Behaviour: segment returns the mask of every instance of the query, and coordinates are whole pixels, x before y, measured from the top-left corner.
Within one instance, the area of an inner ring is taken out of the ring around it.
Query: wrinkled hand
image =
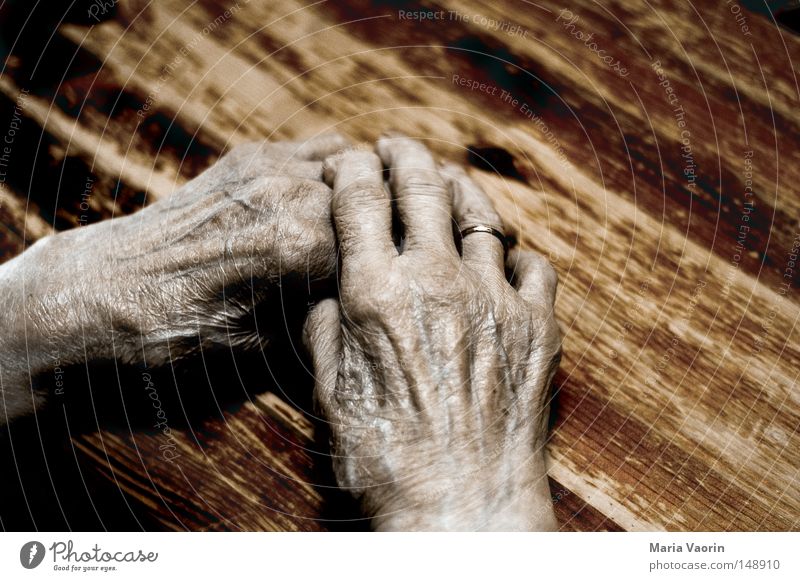
[[[307,319],[305,337],[312,354],[316,379],[315,395],[322,414],[330,425],[334,468],[339,485],[356,495],[377,529],[553,529],[555,525],[542,453],[547,427],[549,385],[559,363],[560,335],[553,314],[557,275],[544,258],[529,252],[512,252],[505,262],[502,243],[489,233],[474,233],[464,237],[460,256],[453,236],[452,215],[460,231],[474,225],[502,226],[487,196],[457,167],[438,168],[424,146],[410,139],[396,136],[378,142],[378,154],[351,151],[326,161],[326,178],[334,188],[332,211],[342,255],[340,301],[322,301]],[[405,230],[405,246],[399,254],[392,241],[391,202],[382,182],[382,162],[390,168],[392,192]],[[504,266],[513,272],[513,286],[506,281]]]
[[[256,143],[239,146],[170,197],[153,204],[135,214],[47,237],[0,269],[1,305],[6,313],[16,313],[3,335],[17,339],[0,360],[7,409],[30,407],[30,401],[16,405],[9,391],[16,380],[28,385],[30,376],[48,367],[56,356],[62,365],[98,359],[112,359],[156,365],[183,356],[199,345],[255,346],[261,338],[250,325],[242,325],[265,294],[284,284],[332,277],[336,269],[335,237],[330,221],[331,190],[322,180],[322,159],[347,145],[342,136],[328,135],[303,143]]]

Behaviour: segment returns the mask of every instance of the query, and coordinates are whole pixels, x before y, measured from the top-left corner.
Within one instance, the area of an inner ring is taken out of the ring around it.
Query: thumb
[[[314,394],[316,402],[324,416],[328,417],[337,380],[341,350],[339,303],[334,299],[324,299],[309,314],[304,325],[303,336],[303,341],[311,356],[314,370],[315,384]]]

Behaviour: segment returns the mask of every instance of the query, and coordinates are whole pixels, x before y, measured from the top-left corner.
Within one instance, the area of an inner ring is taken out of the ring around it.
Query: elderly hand
[[[334,189],[332,211],[342,256],[340,299],[322,301],[306,320],[305,339],[312,353],[316,379],[315,395],[322,414],[330,425],[334,469],[339,484],[359,498],[375,528],[389,530],[550,530],[556,526],[549,495],[543,452],[547,426],[549,387],[560,358],[560,335],[553,313],[557,276],[545,259],[530,252],[512,252],[505,262],[502,242],[489,233],[477,232],[463,237],[461,256],[454,240],[451,215],[461,231],[474,225],[502,226],[487,196],[458,167],[437,168],[424,145],[397,135],[379,140],[378,155],[356,150],[326,160],[325,177]],[[382,182],[382,161],[391,171],[391,188],[405,231],[405,246],[399,254],[392,241],[391,202]],[[512,273],[513,285],[506,281],[504,266]]]
[[[256,143],[239,146],[170,197],[153,204],[135,214],[47,237],[0,268],[0,309],[3,313],[4,332],[0,342],[0,424],[32,410],[44,395],[30,392],[31,377],[47,370],[57,360],[61,366],[106,358],[155,365],[183,356],[199,346],[257,346],[262,338],[248,319],[263,297],[282,285],[332,277],[336,268],[335,236],[330,223],[330,189],[322,180],[322,159],[347,145],[342,136],[328,135],[303,143]]]

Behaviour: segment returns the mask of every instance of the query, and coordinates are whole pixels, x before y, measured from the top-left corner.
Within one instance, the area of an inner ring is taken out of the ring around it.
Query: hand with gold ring
[[[544,462],[550,384],[560,359],[560,335],[553,311],[557,278],[547,260],[530,252],[512,251],[505,257],[501,222],[488,197],[459,167],[437,165],[422,143],[394,134],[378,141],[378,154],[354,150],[326,159],[323,176],[333,189],[332,212],[341,255],[340,300],[325,300],[314,309],[306,322],[305,337],[312,354],[316,380],[315,394],[321,414],[330,425],[333,461],[338,484],[356,496],[377,530],[551,530],[556,528]],[[392,239],[392,204],[394,200],[405,231],[405,243],[399,252]],[[383,165],[390,169],[390,194],[383,184]],[[453,219],[463,236],[459,247],[453,233]]]

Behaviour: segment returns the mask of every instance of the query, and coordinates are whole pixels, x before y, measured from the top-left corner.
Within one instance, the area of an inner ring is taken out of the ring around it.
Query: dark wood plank
[[[788,255],[799,237],[800,203],[792,188],[798,181],[798,87],[793,64],[800,55],[800,39],[748,12],[752,36],[743,35],[731,13],[711,1],[684,5],[580,2],[569,8],[578,19],[568,30],[555,3],[434,1],[423,6],[467,15],[466,19],[444,23],[401,20],[397,11],[420,9],[419,4],[352,1],[307,6],[297,2],[250,5],[219,21],[225,8],[213,2],[120,6],[114,19],[93,27],[68,23],[60,28],[61,47],[81,56],[81,64],[59,87],[38,87],[25,110],[25,121],[44,130],[48,146],[38,168],[68,176],[58,203],[50,198],[46,179],[28,208],[31,192],[15,183],[3,193],[7,256],[23,248],[23,237],[81,224],[80,195],[88,177],[93,180],[92,221],[134,210],[147,200],[164,197],[234,143],[261,138],[297,138],[333,128],[370,142],[381,130],[399,128],[426,139],[438,155],[468,161],[467,148],[489,146],[508,153],[503,175],[473,168],[522,244],[547,253],[561,275],[557,311],[564,334],[564,362],[557,383],[549,462],[557,514],[565,530],[795,530],[800,523],[798,366],[800,351],[796,328],[798,269],[787,273]],[[280,398],[266,394],[256,401],[177,429],[184,462],[180,474],[158,458],[158,434],[110,430],[75,437],[82,458],[166,529],[326,529],[331,493],[313,447],[312,425]],[[625,77],[608,68],[573,32],[592,32],[596,43],[624,61]],[[0,80],[6,108],[25,84],[13,74]],[[453,74],[498,88],[493,96],[454,83]],[[476,14],[521,27],[512,34],[471,19]],[[744,195],[750,168],[753,196]],[[504,89],[516,103],[497,97]],[[670,103],[665,81],[677,97]]]

